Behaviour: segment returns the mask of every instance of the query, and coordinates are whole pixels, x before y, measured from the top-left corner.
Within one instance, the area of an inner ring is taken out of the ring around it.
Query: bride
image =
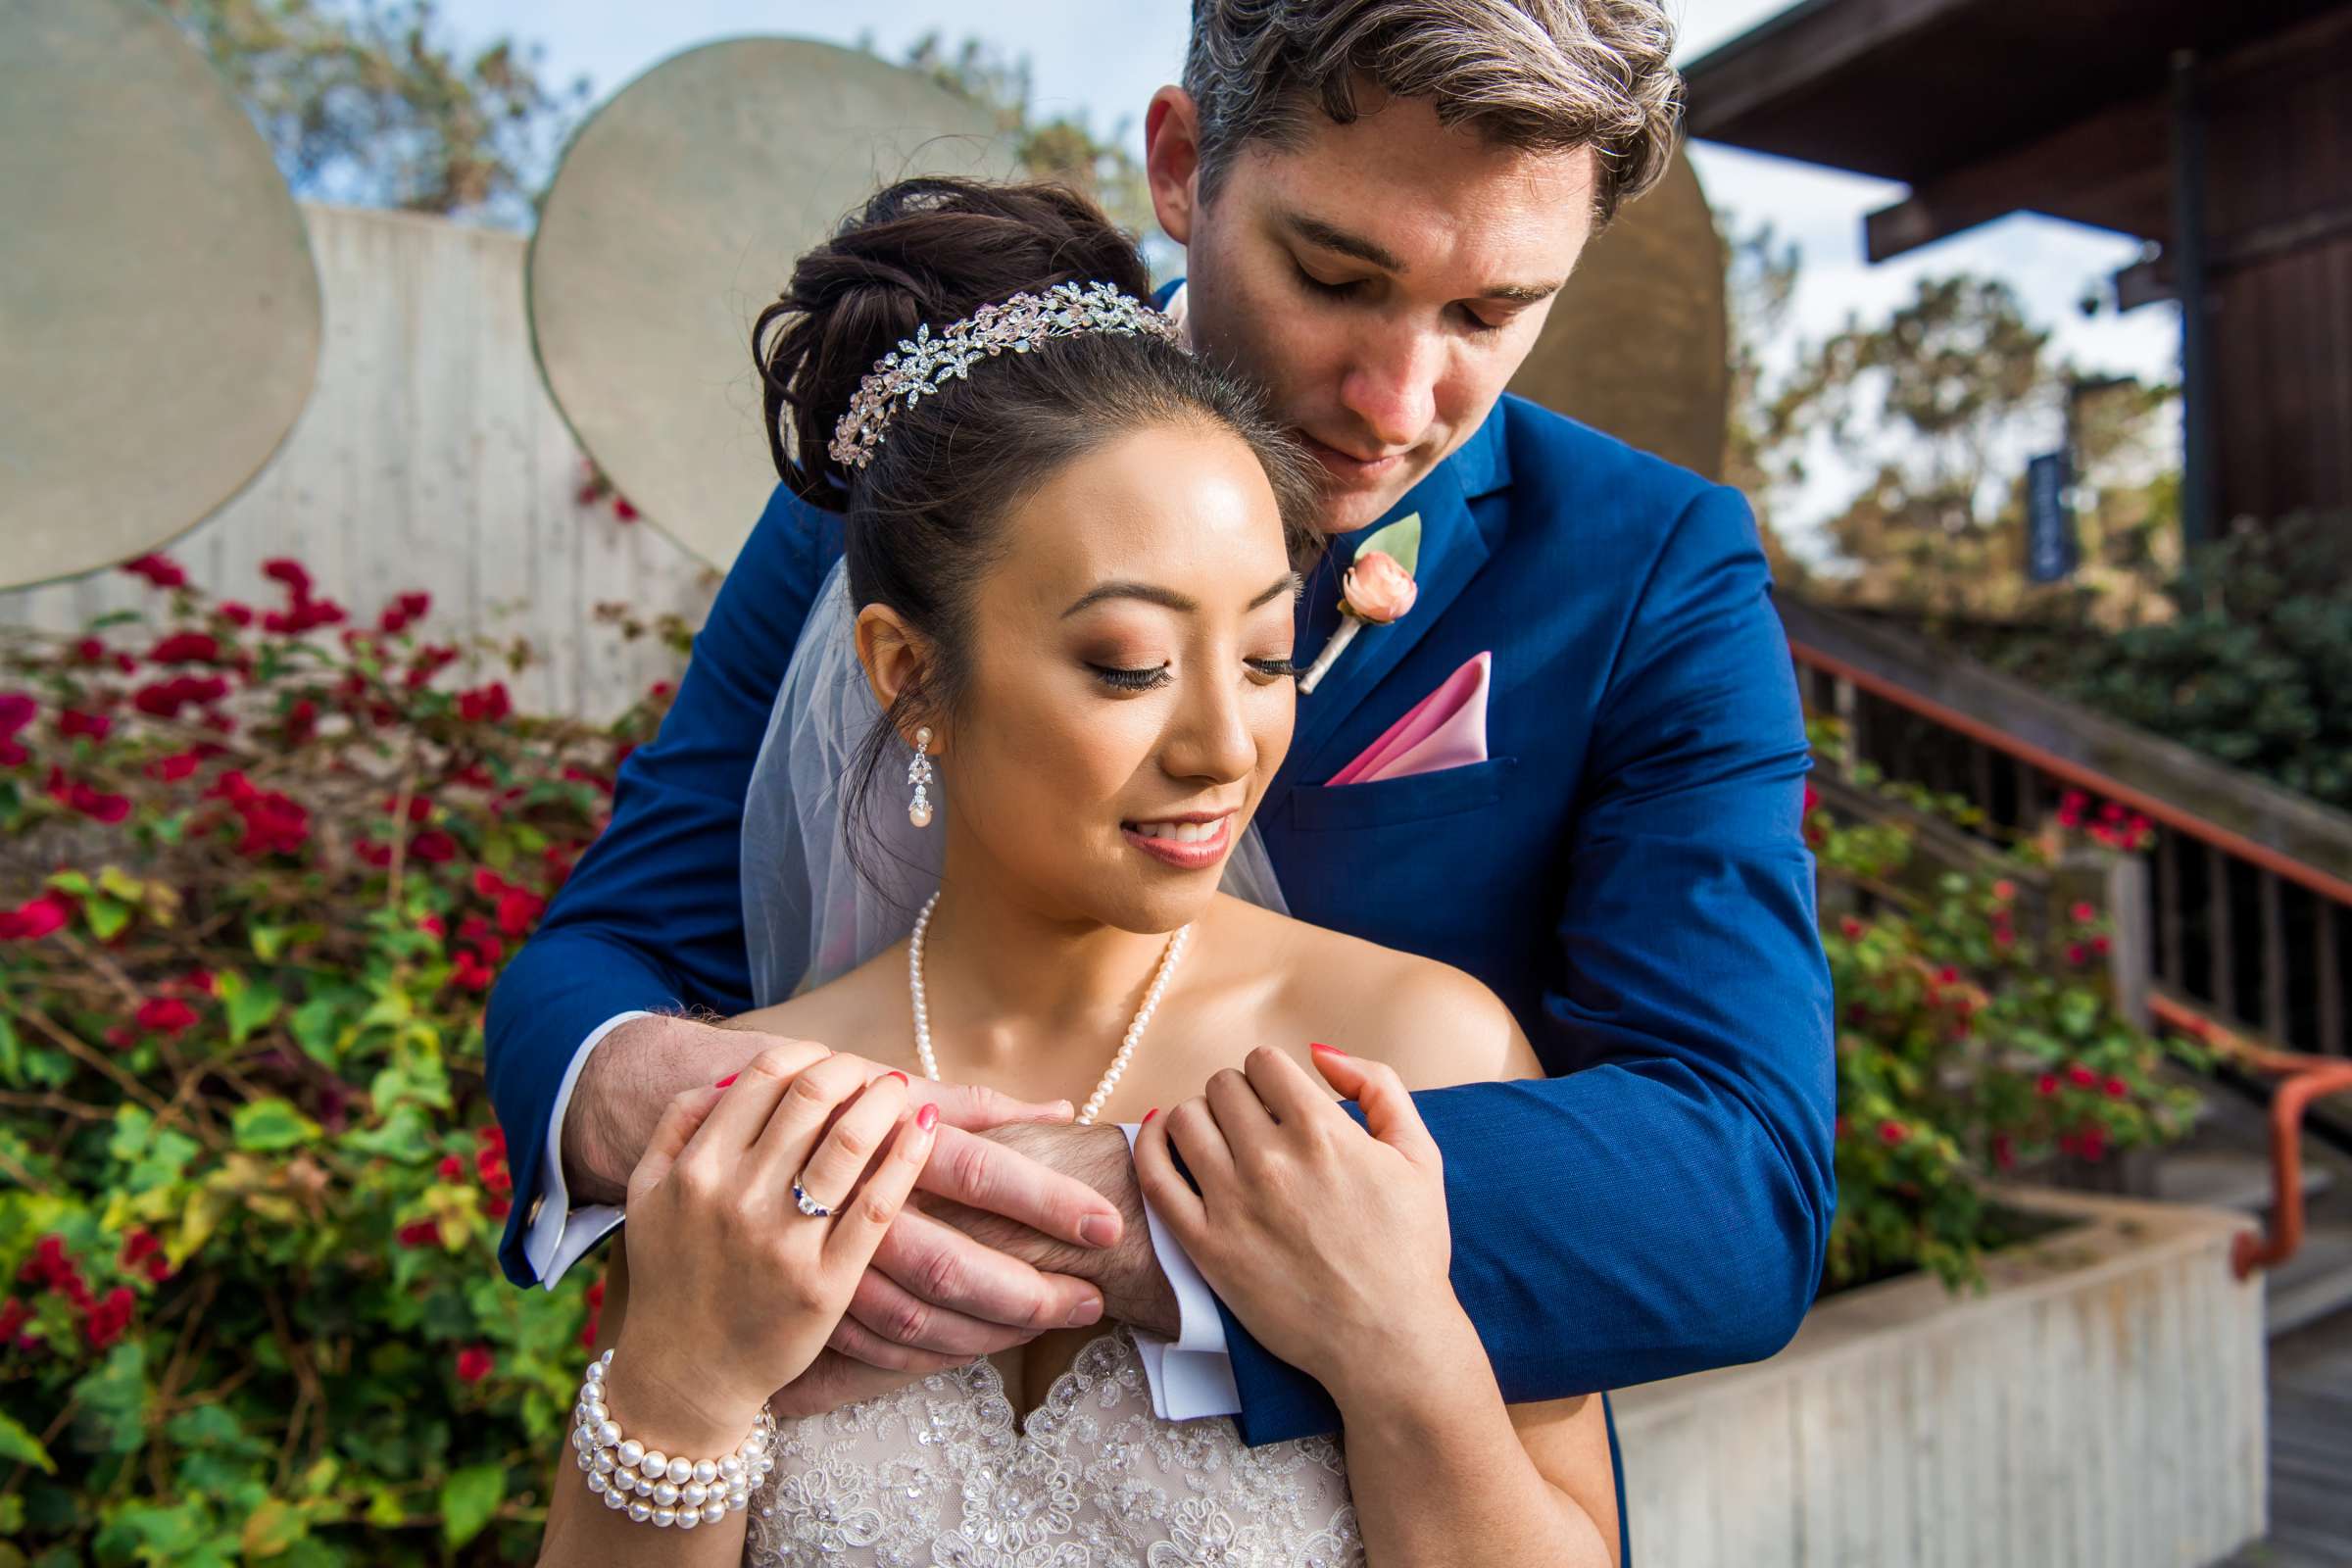
[[[1542,1072],[1504,1004],[1461,971],[1296,921],[1220,889],[1293,733],[1293,601],[1313,549],[1311,472],[1242,386],[1179,349],[1132,245],[1098,212],[1060,188],[918,180],[892,187],[799,266],[783,302],[761,320],[762,373],[785,388],[801,462],[780,464],[797,489],[844,514],[845,570],[796,655],[786,698],[829,658],[869,691],[881,716],[821,787],[864,889],[865,938],[833,932],[832,978],[734,1021],[794,1040],[905,1038],[901,1068],[809,1047],[774,1047],[739,1075],[671,1102],[629,1185],[624,1243],[550,1510],[545,1560],[572,1564],[1370,1564],[1612,1563],[1619,1535],[1599,1398],[1506,1407],[1451,1284],[1441,1160],[1407,1091]],[[817,1357],[935,1144],[934,1109],[908,1115],[906,1070],[1038,1100],[1081,1098],[1080,1119],[1134,1122],[1141,1190],[1229,1308],[1270,1351],[1317,1378],[1343,1413],[1342,1436],[1248,1446],[1225,1417],[1176,1423],[1153,1416],[1132,1329],[1051,1331],[1008,1352],[913,1372],[899,1386],[828,1413],[776,1422],[765,1402]],[[1000,276],[1015,228],[1054,230],[1064,271]],[[913,881],[915,897],[892,918],[875,891]]]

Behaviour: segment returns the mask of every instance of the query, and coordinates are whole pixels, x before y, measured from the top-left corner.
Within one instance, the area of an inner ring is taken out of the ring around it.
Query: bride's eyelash
[[[1088,667],[1102,683],[1124,692],[1151,690],[1162,685],[1170,678],[1167,665],[1140,668],[1108,666],[1089,662]],[[1298,668],[1291,658],[1254,658],[1244,661],[1256,673],[1274,679],[1296,677]]]
[[[1088,666],[1103,683],[1117,690],[1133,692],[1152,689],[1164,683],[1169,677],[1166,665],[1138,669],[1090,663]]]

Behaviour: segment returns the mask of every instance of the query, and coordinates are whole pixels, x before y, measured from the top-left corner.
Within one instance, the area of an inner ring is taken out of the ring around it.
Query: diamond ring
[[[800,1212],[810,1217],[826,1217],[832,1212],[830,1208],[814,1200],[804,1188],[797,1176],[792,1185],[793,1196]]]

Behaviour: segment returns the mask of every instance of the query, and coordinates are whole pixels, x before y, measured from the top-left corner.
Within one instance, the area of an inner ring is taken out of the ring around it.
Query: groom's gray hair
[[[1663,177],[1679,141],[1684,84],[1669,63],[1675,25],[1658,0],[1197,0],[1182,84],[1198,106],[1200,196],[1209,200],[1247,142],[1298,146],[1317,110],[1342,124],[1358,118],[1357,95],[1368,81],[1392,96],[1431,101],[1443,124],[1470,124],[1495,144],[1539,150],[1594,149],[1596,164],[1595,221],[1601,223]]]

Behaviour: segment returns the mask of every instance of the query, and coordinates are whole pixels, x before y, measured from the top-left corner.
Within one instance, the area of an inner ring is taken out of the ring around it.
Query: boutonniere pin
[[[1417,512],[1378,530],[1360,543],[1342,583],[1341,624],[1298,683],[1300,694],[1310,694],[1363,626],[1386,625],[1398,619],[1412,608],[1418,593],[1414,577],[1422,529]]]

